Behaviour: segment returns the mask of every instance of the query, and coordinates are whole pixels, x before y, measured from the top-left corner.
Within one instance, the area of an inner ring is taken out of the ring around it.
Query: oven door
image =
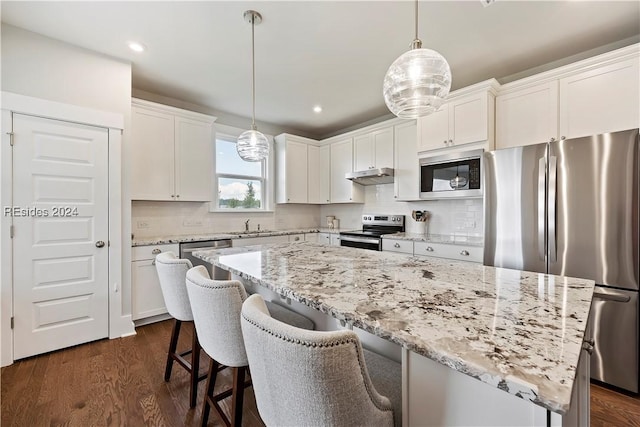
[[[380,251],[381,249],[381,239],[374,237],[357,236],[342,234],[341,232],[340,237],[341,246],[345,246],[349,247],[366,249]]]

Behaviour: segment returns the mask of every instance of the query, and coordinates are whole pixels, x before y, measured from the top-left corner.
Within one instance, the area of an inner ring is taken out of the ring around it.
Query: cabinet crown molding
[[[217,117],[183,109],[136,98],[132,98],[132,106],[136,106],[160,112],[168,113],[185,118],[202,121],[209,123],[214,123],[217,119]]]
[[[494,78],[492,78],[487,80],[468,86],[458,89],[450,93],[446,98],[447,102],[470,94],[474,94],[482,91],[486,91],[495,96],[498,92],[501,86],[499,82]]]

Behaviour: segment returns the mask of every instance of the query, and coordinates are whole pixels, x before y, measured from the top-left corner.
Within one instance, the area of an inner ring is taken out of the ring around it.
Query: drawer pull
[[[460,253],[460,255],[467,256],[469,256],[470,255],[468,251],[466,250],[462,250]]]
[[[433,247],[429,246],[427,246],[426,249],[426,251],[431,252],[433,252],[434,251]]]
[[[400,244],[399,243],[395,243],[394,246],[396,248],[400,248]]]
[[[295,241],[299,241],[300,239],[300,237],[295,237],[294,239]]]
[[[152,254],[156,255],[161,253],[161,250],[158,248],[156,248],[152,250]]]

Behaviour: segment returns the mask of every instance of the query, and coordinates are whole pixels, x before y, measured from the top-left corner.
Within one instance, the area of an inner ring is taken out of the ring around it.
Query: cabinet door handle
[[[176,194],[176,198],[179,198],[180,197],[179,193],[177,196]]]
[[[431,252],[435,251],[434,250],[433,247],[429,246],[427,248],[426,246],[426,251]]]
[[[173,198],[175,198],[175,195],[173,194],[170,196]]]
[[[462,250],[460,253],[460,255],[467,256],[469,256],[469,252],[466,250]]]
[[[565,136],[560,136],[562,137],[559,139],[564,140],[567,138]]]
[[[399,243],[395,243],[394,246],[396,248],[400,248],[400,244]]]
[[[153,259],[151,265],[156,265],[156,261],[157,260]]]
[[[156,255],[161,253],[161,250],[158,248],[156,248],[152,250],[152,254]]]
[[[444,140],[443,144],[447,145],[447,140]]]
[[[301,239],[299,237],[295,237],[294,240],[294,241],[298,241]]]

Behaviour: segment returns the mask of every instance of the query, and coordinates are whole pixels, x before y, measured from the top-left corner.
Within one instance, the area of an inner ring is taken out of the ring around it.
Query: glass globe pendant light
[[[439,109],[450,90],[451,84],[451,73],[449,65],[444,57],[434,50],[422,48],[422,43],[418,36],[418,0],[415,0],[415,38],[411,44],[411,49],[399,57],[391,64],[385,76],[383,86],[383,95],[387,106],[392,113],[401,118],[412,119],[428,115]]]
[[[252,33],[252,122],[251,129],[244,132],[239,136],[236,145],[239,156],[246,161],[260,161],[266,158],[269,153],[269,142],[265,135],[258,131],[255,122],[255,44],[254,27],[262,22],[262,17],[260,13],[252,10],[248,10],[243,13],[245,21],[251,24]]]

